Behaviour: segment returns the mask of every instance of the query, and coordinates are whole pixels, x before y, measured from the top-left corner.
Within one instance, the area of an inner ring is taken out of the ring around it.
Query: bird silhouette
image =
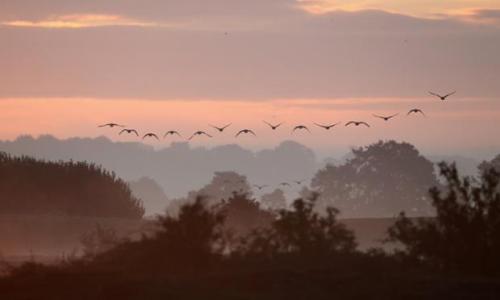
[[[420,109],[415,108],[410,110],[409,110],[407,114],[408,115],[412,114],[413,113],[420,113],[424,116],[426,116],[424,112]]]
[[[144,139],[149,137],[156,138],[158,140],[159,140],[158,136],[154,133],[147,133],[142,137],[143,141]]]
[[[317,126],[326,129],[324,130],[329,130],[334,127],[340,124],[341,123],[337,123],[328,125],[322,125],[317,123],[313,123]]]
[[[213,125],[209,125],[220,132],[222,132],[228,127],[233,124],[231,123],[228,124],[222,127],[215,126]]]
[[[393,118],[397,116],[398,115],[400,114],[398,113],[393,115],[387,116],[382,116],[374,114],[373,116],[377,118],[379,118],[385,121],[388,121]]]
[[[237,137],[242,134],[251,134],[255,136],[257,135],[251,130],[249,129],[245,129],[241,130],[234,136]]]
[[[287,182],[283,182],[279,184],[281,185],[279,186],[292,186]]]
[[[121,125],[116,123],[106,123],[108,124],[99,125],[98,127],[102,128],[103,127],[111,127],[109,128],[118,127],[125,127],[125,125]]]
[[[366,127],[370,127],[371,126],[367,123],[362,121],[350,121],[344,126],[348,126],[352,124],[356,126],[365,125]]]
[[[136,131],[138,130],[132,129],[124,129],[120,131],[119,134],[120,135],[125,132],[129,134],[134,133],[137,135],[135,136],[139,136],[138,132]]]
[[[308,128],[307,126],[302,125],[298,125],[297,127],[296,125],[292,131],[293,134],[296,130],[307,130],[310,134],[311,132]]]
[[[429,92],[429,94],[437,97],[443,101],[450,96],[456,93],[456,91],[455,91],[453,92],[452,92],[443,96],[444,95],[436,94],[438,93]]]
[[[259,190],[261,190],[267,187],[267,185],[255,185],[253,186]]]
[[[275,130],[280,127],[283,123],[276,124],[274,125],[266,121],[262,121],[266,124],[273,130]]]
[[[298,185],[300,185],[306,180],[296,180],[292,182],[296,183]]]
[[[171,131],[167,131],[164,135],[164,139],[165,138],[169,135],[176,135],[180,137],[182,137],[180,133],[179,132],[174,130],[169,130]]]
[[[196,136],[206,135],[207,136],[211,138],[212,138],[212,136],[203,131],[197,131],[187,140],[190,140]]]

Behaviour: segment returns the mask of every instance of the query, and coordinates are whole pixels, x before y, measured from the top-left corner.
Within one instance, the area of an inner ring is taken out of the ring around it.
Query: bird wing
[[[124,132],[128,130],[124,129],[120,131],[119,134],[120,135]]]
[[[316,123],[313,124],[315,125],[322,128],[327,129],[330,127],[328,126],[323,125]]]
[[[180,137],[182,137],[180,133],[176,131],[174,131],[173,134],[175,134],[179,136]]]
[[[196,135],[196,131],[192,136],[187,139],[189,140],[194,139],[192,138]]]
[[[202,131],[203,132],[198,133],[201,134],[206,135],[207,136],[211,138],[212,138],[212,136]]]
[[[422,110],[418,109],[417,111],[416,109],[416,112],[420,112],[422,115],[426,116],[426,115]]]
[[[139,136],[138,132],[136,131],[138,130],[132,130],[130,131],[136,134],[136,136]]]
[[[248,131],[248,132],[254,135],[255,136],[257,135],[251,130]]]
[[[439,98],[441,98],[441,95],[440,95],[436,93],[430,92],[429,90],[429,94],[435,96]]]
[[[237,137],[243,133],[244,131],[245,130],[241,130],[234,136]]]
[[[370,127],[370,125],[368,123],[364,122],[360,122],[360,124],[367,125],[365,126]]]
[[[374,117],[382,119],[385,119],[385,117],[379,115],[373,114]]]
[[[269,127],[273,128],[274,126],[266,121],[263,120],[263,122],[269,126]]]
[[[158,136],[156,134],[152,134],[149,136],[156,138],[158,140],[159,140]]]
[[[111,123],[107,123],[107,124],[100,125],[97,127],[106,127],[111,125]]]
[[[352,124],[356,124],[355,123],[354,121],[350,121],[344,125],[347,126],[348,126]]]
[[[454,91],[442,97],[446,98],[450,96],[455,94],[457,92],[455,91]]]
[[[399,113],[396,113],[396,114],[389,116],[389,118],[393,118],[399,115]]]
[[[230,123],[221,128],[223,130],[232,125],[232,123]]]

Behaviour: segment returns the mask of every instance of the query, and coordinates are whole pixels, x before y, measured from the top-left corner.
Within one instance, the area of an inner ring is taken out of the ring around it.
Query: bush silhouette
[[[141,218],[144,213],[141,201],[133,196],[127,184],[116,176],[113,172],[109,172],[96,165],[83,162],[49,162],[26,157],[13,157],[0,151],[0,208],[0,213],[33,214],[58,214],[75,216]]]
[[[492,168],[483,171],[479,182],[473,178],[467,177],[461,179],[455,166],[442,163],[440,165],[441,175],[446,179],[446,193],[435,187],[430,190],[433,205],[436,209],[437,217],[430,219],[424,219],[414,222],[408,218],[402,213],[393,227],[389,228],[389,240],[403,243],[405,247],[402,254],[414,260],[438,267],[446,271],[454,271],[484,274],[499,273],[500,269],[500,218],[500,194],[498,188],[500,180],[500,174]]]

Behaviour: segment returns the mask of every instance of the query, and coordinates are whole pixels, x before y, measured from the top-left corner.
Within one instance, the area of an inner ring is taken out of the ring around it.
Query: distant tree
[[[294,201],[291,210],[280,210],[277,219],[273,221],[269,229],[258,230],[249,235],[243,242],[241,252],[251,255],[262,255],[268,257],[274,257],[280,255],[296,255],[306,257],[322,257],[342,253],[349,253],[355,251],[356,245],[354,234],[350,231],[342,224],[337,221],[338,210],[332,207],[328,207],[325,214],[321,215],[314,210],[314,205],[318,195],[306,200],[298,199]]]
[[[461,271],[486,274],[500,274],[500,220],[500,193],[498,189],[500,180],[500,174],[493,168],[484,170],[479,181],[469,176],[461,179],[454,164],[440,163],[441,175],[446,179],[446,191],[444,192],[435,187],[430,190],[433,205],[437,213],[436,218],[413,221],[402,213],[393,227],[389,229],[389,241],[402,243],[405,247],[402,253],[415,260],[449,271]]]
[[[133,196],[127,184],[113,173],[107,171],[96,165],[84,162],[49,162],[26,157],[13,157],[0,151],[0,213],[37,214],[57,214],[77,216],[140,218],[144,215],[144,209],[140,200]]]
[[[318,204],[319,209],[332,205],[340,209],[345,216],[392,216],[402,210],[407,210],[412,215],[429,215],[432,211],[427,192],[429,188],[437,184],[433,163],[421,155],[415,147],[407,143],[400,143],[393,141],[384,142],[380,141],[369,146],[352,150],[352,156],[344,164],[336,166],[330,165],[319,171],[312,180],[311,188],[321,195]]]
[[[232,197],[234,193],[247,195],[251,198],[252,194],[251,189],[246,177],[235,172],[229,171],[225,172],[215,172],[211,182],[198,190],[189,192],[186,198],[174,199],[167,208],[167,212],[171,215],[176,215],[183,204],[189,203],[193,203],[197,198],[202,197],[206,201],[208,205],[215,205],[220,203],[224,199],[228,199]]]
[[[485,161],[480,164],[479,169],[482,172],[487,171],[492,168],[496,170],[498,172],[500,172],[500,154],[498,155],[490,161]]]
[[[267,194],[262,195],[260,203],[261,202],[265,208],[266,208],[273,211],[284,209],[287,207],[287,204],[284,192],[280,189],[276,189],[272,192]]]
[[[133,195],[138,198],[142,200],[145,210],[146,215],[151,215],[160,214],[164,212],[169,203],[169,201],[164,191],[160,185],[156,181],[151,178],[147,177],[143,177],[138,180],[129,182],[129,185]]]

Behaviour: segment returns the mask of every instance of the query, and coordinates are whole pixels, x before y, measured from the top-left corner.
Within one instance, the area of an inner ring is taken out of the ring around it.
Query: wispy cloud
[[[137,27],[161,27],[166,26],[165,24],[143,21],[118,15],[94,14],[69,14],[71,15],[54,16],[41,20],[13,20],[0,23],[5,26],[20,27],[46,28],[61,29],[67,28],[71,29],[114,26]]]
[[[499,15],[500,7],[500,2],[496,0],[442,0],[438,1],[428,0],[374,0],[370,1],[352,0],[296,0],[300,8],[309,13],[314,14],[323,14],[338,11],[342,11],[353,12],[367,10],[378,10],[420,18],[433,19],[455,19],[485,23],[497,23],[500,19]]]

